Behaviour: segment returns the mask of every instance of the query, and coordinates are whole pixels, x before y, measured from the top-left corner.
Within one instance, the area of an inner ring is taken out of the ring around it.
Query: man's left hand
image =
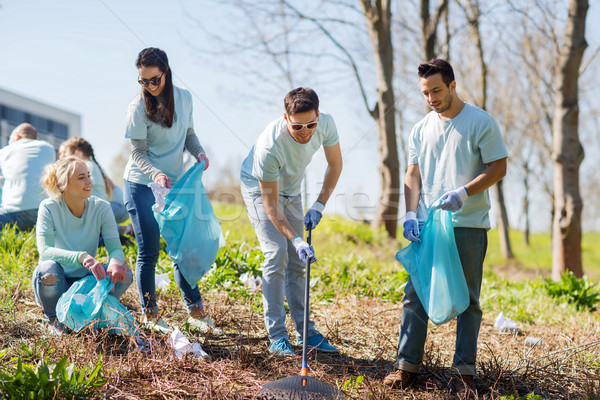
[[[441,202],[438,208],[449,211],[454,212],[458,210],[463,207],[464,201],[470,196],[464,186],[460,188],[452,191],[450,191],[445,193],[440,199]]]
[[[316,201],[312,206],[307,212],[304,219],[305,230],[313,229],[317,226],[320,221],[322,217],[322,213],[325,206],[320,201]]]

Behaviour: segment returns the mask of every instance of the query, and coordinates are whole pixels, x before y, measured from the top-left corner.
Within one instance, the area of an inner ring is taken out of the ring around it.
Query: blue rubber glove
[[[406,213],[405,220],[403,227],[404,228],[403,235],[406,239],[412,242],[420,243],[421,241],[419,237],[419,228],[418,221],[416,217],[416,213],[414,211],[410,211]]]
[[[438,208],[445,210],[454,212],[458,210],[463,207],[464,201],[470,196],[464,186],[460,188],[446,193],[440,198],[440,204]]]
[[[312,262],[316,262],[317,260],[315,256],[314,248],[303,240],[300,236],[296,236],[292,241],[292,243],[296,249],[298,255],[303,263],[306,263],[307,257]]]
[[[311,208],[309,208],[304,218],[305,230],[313,229],[317,226],[320,221],[322,217],[322,213],[325,207],[325,205],[318,201],[315,201]]]

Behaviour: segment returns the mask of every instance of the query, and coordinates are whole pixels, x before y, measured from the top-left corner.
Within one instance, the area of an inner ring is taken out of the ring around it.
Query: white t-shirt
[[[462,187],[472,180],[484,170],[487,164],[509,156],[496,121],[486,111],[466,103],[464,109],[453,119],[446,121],[440,119],[438,113],[432,111],[416,124],[410,135],[408,165],[418,164],[422,181],[420,199],[417,212],[418,220],[424,223],[427,219],[432,205],[446,192]],[[455,227],[490,228],[489,215],[490,202],[488,190],[466,198],[462,208],[452,214]]]
[[[99,166],[92,160],[84,161],[88,167],[92,181],[92,195],[100,198],[104,200],[108,201],[108,198],[105,181]]]
[[[2,192],[2,208],[10,212],[16,212],[37,209],[42,200],[47,197],[40,181],[45,166],[55,161],[55,150],[47,141],[23,138],[0,150],[0,170],[5,180]]]
[[[279,181],[279,194],[286,196],[295,196],[301,194],[301,184],[304,172],[314,155],[321,146],[332,146],[338,143],[338,134],[334,119],[328,114],[319,112],[319,123],[313,135],[308,143],[302,144],[295,141],[288,132],[287,123],[283,116],[271,122],[263,131],[243,163],[241,169],[241,184],[246,191],[255,192],[260,192],[259,181],[268,182]]]
[[[183,152],[188,129],[193,127],[193,107],[191,94],[188,90],[173,86],[175,116],[171,127],[167,128],[158,123],[149,120],[145,112],[143,95],[139,93],[129,106],[125,138],[130,139],[146,140],[148,159],[152,165],[167,175],[174,184],[183,174]],[[145,185],[152,182],[151,178],[142,172],[130,157],[125,169],[124,179],[131,182]]]

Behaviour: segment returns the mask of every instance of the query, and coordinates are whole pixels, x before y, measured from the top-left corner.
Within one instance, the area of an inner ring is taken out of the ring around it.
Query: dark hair
[[[144,99],[146,116],[152,121],[160,124],[164,127],[171,128],[174,118],[174,98],[173,91],[172,74],[166,53],[160,49],[151,47],[142,50],[139,54],[135,64],[137,68],[157,66],[160,71],[166,75],[165,81],[165,85],[161,93],[162,102],[159,103],[155,97],[147,91],[142,88],[142,94]]]
[[[421,78],[426,78],[439,73],[441,74],[443,82],[448,86],[455,80],[453,69],[449,62],[443,59],[438,58],[436,59],[432,59],[425,63],[419,65],[418,70],[418,76]]]
[[[287,114],[292,115],[309,111],[314,110],[318,113],[319,107],[319,100],[317,94],[313,89],[300,87],[293,90],[287,93],[284,99],[284,106]]]
[[[104,180],[107,194],[108,197],[110,197],[112,193],[111,186],[107,177],[100,165],[95,158],[94,152],[92,147],[90,143],[84,139],[80,137],[72,137],[61,144],[61,149],[62,147],[67,156],[72,156],[78,150],[86,157],[94,161],[94,162],[98,167]]]

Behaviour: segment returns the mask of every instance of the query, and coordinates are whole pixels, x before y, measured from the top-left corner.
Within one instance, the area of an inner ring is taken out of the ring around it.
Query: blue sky
[[[248,105],[247,99],[235,99],[235,93],[247,92],[248,81],[206,63],[191,47],[201,36],[185,18],[181,2],[97,0],[0,0],[0,87],[77,113],[82,116],[82,136],[92,143],[100,163],[109,171],[111,162],[124,146],[124,123],[127,106],[139,90],[134,60],[143,47],[153,46],[162,48],[168,53],[176,84],[189,88],[193,94],[196,131],[211,160],[211,167],[205,176],[207,187],[223,180],[223,170],[238,176],[239,166],[262,129],[269,121],[281,115],[283,94],[274,97],[272,102]],[[355,105],[348,106],[348,100],[330,90],[309,84],[320,94],[322,110],[332,113],[338,126],[345,163],[341,180],[326,211],[356,217],[369,213],[377,200],[379,180],[377,169],[377,144],[373,121],[364,111],[364,106],[357,100]],[[310,204],[316,197],[325,165],[324,157],[319,153],[308,170],[308,190]],[[186,1],[184,7],[200,16],[204,2]],[[599,7],[591,5],[588,21],[600,20]],[[357,198],[367,207],[362,210],[348,206]],[[233,21],[213,21],[214,27]]]

